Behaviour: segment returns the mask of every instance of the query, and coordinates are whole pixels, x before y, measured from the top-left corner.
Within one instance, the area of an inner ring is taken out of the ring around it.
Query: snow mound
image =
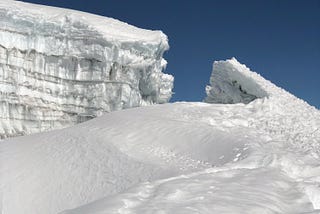
[[[206,97],[205,102],[212,103],[223,103],[227,104],[238,103],[244,103],[246,104],[258,98],[268,97],[270,93],[265,83],[266,82],[261,76],[256,73],[251,71],[246,66],[241,64],[234,58],[224,61],[215,61],[213,64],[213,69],[212,74],[210,80],[211,85],[206,87],[207,99]]]
[[[173,86],[173,76],[163,73],[167,63],[163,57],[163,53],[169,48],[167,36],[160,31],[144,30],[119,21],[114,19],[71,10],[32,4],[15,1],[1,0],[0,6],[0,138],[22,135],[70,126],[87,120],[107,112],[128,108],[159,103],[165,103],[170,100]]]
[[[198,103],[178,103],[136,108],[111,113],[67,129],[16,138],[1,142],[0,149],[1,172],[2,214],[27,213],[57,213],[67,209],[64,213],[155,213],[159,212],[170,213],[174,212],[187,213],[236,213],[240,211],[244,213],[260,212],[271,213],[311,213],[320,207],[319,195],[320,173],[319,158],[320,154],[319,139],[320,111],[308,109],[306,104],[293,100],[294,109],[277,108],[271,99],[255,100],[248,105],[240,104],[227,105]],[[303,111],[304,118],[294,113]]]

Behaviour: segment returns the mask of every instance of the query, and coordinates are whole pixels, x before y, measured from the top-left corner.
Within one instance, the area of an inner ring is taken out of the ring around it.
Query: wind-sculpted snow
[[[293,180],[289,178],[279,170],[270,168],[262,168],[258,169],[241,169],[216,171],[211,169],[188,175],[184,175],[172,178],[160,180],[150,183],[144,183],[123,193],[96,201],[85,206],[69,211],[63,212],[63,214],[70,214],[133,213],[137,214],[144,213],[169,213],[183,214],[204,213],[213,214],[230,213],[235,214],[239,213],[243,214],[264,213],[268,214],[285,213],[294,213],[298,214],[305,213],[312,210],[307,198],[300,191],[297,183]]]
[[[83,206],[65,213],[177,213],[315,213],[320,207],[319,194],[320,174],[320,131],[320,112],[286,93],[279,93],[282,99],[265,98],[256,100],[248,104],[234,104],[230,105],[195,103],[178,103],[144,107],[111,113],[71,128],[45,133],[6,140],[0,144],[2,185],[1,189],[3,197],[2,205],[3,214],[22,213],[53,213]]]
[[[162,57],[163,53],[169,48],[166,35],[159,31],[144,30],[113,19],[71,10],[48,7],[19,2],[3,0],[0,4],[0,138],[38,132],[72,125],[100,115],[105,112],[169,101],[173,84],[173,76],[162,73],[166,66],[166,62]]]

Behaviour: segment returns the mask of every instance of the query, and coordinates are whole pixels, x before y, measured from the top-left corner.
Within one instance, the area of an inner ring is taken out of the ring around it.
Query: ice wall
[[[272,85],[268,83],[268,81],[264,79],[258,74],[254,72],[250,71],[250,69],[240,63],[234,58],[224,61],[215,61],[213,64],[213,69],[212,74],[210,78],[210,86],[207,86],[206,89],[207,97],[205,98],[205,102],[212,103],[221,103],[225,104],[242,103],[246,104],[258,98],[268,97],[270,95],[276,90],[271,89]]]
[[[162,58],[163,54],[169,47],[166,35],[159,31],[143,30],[111,18],[108,18],[76,11],[7,0],[1,0],[0,5],[0,138],[21,135],[69,126],[100,115],[105,112],[144,105],[169,102],[173,85],[173,76],[162,73],[166,66],[166,61]]]

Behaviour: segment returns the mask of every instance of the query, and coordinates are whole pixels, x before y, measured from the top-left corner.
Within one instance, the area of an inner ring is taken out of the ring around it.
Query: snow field
[[[274,85],[234,59],[215,62],[211,85],[207,87],[208,97],[205,101],[224,104],[192,103],[176,103],[143,107],[114,112],[75,126],[60,130],[5,140],[0,143],[1,210],[3,214],[25,214],[88,213],[93,214],[112,213],[318,213],[320,208],[319,184],[320,178],[319,164],[320,146],[320,112],[306,103]],[[153,33],[133,29],[110,19],[109,22],[122,32],[119,40],[127,42],[134,40],[141,35],[150,38],[151,47],[154,41]],[[97,23],[92,27],[104,26],[105,22],[93,16],[83,18]],[[150,92],[153,88],[142,84],[143,91]],[[165,63],[161,60],[158,65],[163,67]],[[53,12],[48,8],[48,17]],[[149,80],[158,79],[151,75]],[[137,32],[132,35],[127,35],[128,32]],[[59,18],[51,17],[54,22]]]

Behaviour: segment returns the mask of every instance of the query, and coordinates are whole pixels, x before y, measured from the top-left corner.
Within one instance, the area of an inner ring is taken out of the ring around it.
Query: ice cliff
[[[244,65],[240,63],[234,58],[233,59],[222,61],[215,61],[213,64],[213,69],[212,74],[210,78],[210,86],[207,86],[206,89],[207,96],[204,102],[213,103],[222,103],[227,104],[240,103],[244,103],[246,104],[258,98],[267,97],[272,94],[272,90],[268,89],[273,85],[268,83],[269,81],[264,80],[260,75],[252,71]]]
[[[169,47],[166,35],[159,31],[144,30],[113,19],[76,11],[12,1],[4,0],[0,2],[0,138],[42,131],[69,126],[111,111],[127,108],[158,103],[165,103],[169,101],[173,85],[173,77],[162,72],[166,66],[166,62],[163,58],[163,54]]]

